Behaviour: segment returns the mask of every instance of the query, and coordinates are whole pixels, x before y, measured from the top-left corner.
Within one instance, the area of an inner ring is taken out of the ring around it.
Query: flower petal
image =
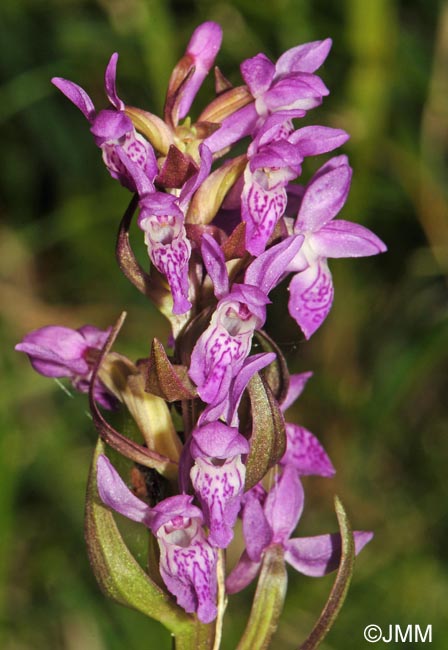
[[[245,475],[245,467],[241,460],[241,456],[237,455],[216,466],[212,460],[204,458],[196,458],[190,473],[193,486],[201,504],[206,524],[210,529],[209,540],[213,546],[225,548],[229,545],[233,537],[233,529],[240,509],[241,497],[243,492]]]
[[[259,118],[253,102],[238,110],[222,120],[220,128],[204,140],[204,144],[214,153],[218,152],[230,146],[239,140],[248,135],[253,131]]]
[[[89,366],[83,356],[89,346],[86,340],[78,331],[66,327],[54,326],[47,326],[28,333],[24,338],[22,342],[15,346],[16,350],[27,354],[34,369],[39,373],[48,377],[72,377],[76,375],[86,375],[89,371]]]
[[[215,421],[199,427],[195,428],[192,433],[191,453],[193,458],[204,457],[223,459],[227,459],[240,454],[245,454],[249,452],[249,444],[246,438],[240,434],[236,427],[231,427],[219,421]]]
[[[99,495],[104,504],[126,517],[130,519],[144,524],[149,527],[148,522],[148,515],[151,510],[149,506],[134,495],[125,484],[107,457],[103,455],[99,455],[97,465],[97,482]]]
[[[328,38],[322,41],[316,41],[297,46],[286,51],[278,60],[275,67],[277,75],[288,74],[292,72],[306,72],[311,73],[320,67],[325,60],[332,46],[332,40]]]
[[[296,470],[292,467],[286,466],[283,470],[282,474],[271,489],[266,499],[264,509],[267,520],[274,534],[273,541],[283,544],[289,537],[295,528],[303,510],[304,498],[304,491]]]
[[[85,90],[73,82],[55,76],[51,81],[83,114],[89,122],[93,121],[95,114],[95,109],[92,101],[88,94],[84,91]]]
[[[264,251],[269,238],[273,231],[277,222],[284,213],[286,208],[287,200],[286,190],[282,187],[272,189],[266,191],[259,185],[251,180],[243,190],[242,201],[242,218],[246,223],[246,246],[248,251],[254,255],[259,255]]]
[[[147,235],[146,240],[148,247],[148,253],[155,267],[166,276],[169,285],[173,296],[173,314],[184,314],[192,307],[191,303],[188,299],[189,282],[188,281],[188,264],[191,252],[191,246],[186,236],[185,230],[183,227],[180,235],[172,239],[170,243],[166,245],[152,241]]]
[[[328,223],[310,237],[313,249],[319,256],[332,258],[361,257],[375,255],[386,251],[387,249],[384,243],[370,230],[359,224],[339,219]]]
[[[303,242],[303,236],[292,236],[286,238],[281,242],[271,247],[255,259],[247,269],[245,276],[245,283],[259,287],[266,295],[280,282],[283,277],[286,268],[299,252]]]
[[[125,107],[124,102],[118,97],[116,89],[116,72],[118,57],[118,53],[113,53],[106,68],[105,75],[105,88],[107,96],[111,104],[119,111],[124,111]]]
[[[201,253],[208,274],[212,280],[215,297],[219,300],[229,293],[229,279],[225,261],[224,254],[220,246],[211,235],[203,234],[201,244]]]
[[[327,316],[331,308],[333,300],[334,292],[331,274],[327,264],[324,260],[320,260],[305,270],[294,276],[289,286],[290,296],[288,307],[291,317],[295,319],[308,340],[319,327]]]
[[[242,76],[252,95],[256,98],[268,90],[274,78],[275,71],[275,67],[271,60],[265,55],[260,53],[255,56],[243,61],[240,67]]]
[[[307,187],[303,196],[294,230],[295,232],[316,231],[332,219],[342,208],[347,198],[350,187],[352,172],[351,168],[346,164],[342,164],[333,169],[329,169],[323,173],[323,168],[319,169],[313,177]]]
[[[98,329],[97,327],[89,325],[85,325],[77,330],[85,339],[89,347],[100,349],[104,346],[109,335],[112,330],[112,327],[110,327],[105,330]]]
[[[182,88],[182,95],[178,110],[178,118],[183,119],[187,114],[198,91],[213,64],[222,42],[222,29],[217,23],[210,21],[200,24],[194,31],[185,52],[191,58],[194,68],[194,72]]]
[[[327,477],[331,477],[335,474],[335,470],[328,456],[317,438],[305,428],[294,424],[286,423],[287,447],[286,452],[280,462],[284,465],[290,465],[296,469],[300,475],[317,475]]]
[[[148,157],[146,165],[141,164],[141,161],[130,156],[129,145],[125,141],[124,146],[105,143],[102,148],[104,161],[112,176],[118,179],[124,185],[137,192],[140,197],[154,191],[154,175],[146,173],[152,169],[154,172],[153,159],[154,153],[148,144]],[[132,138],[133,134],[127,134]]]
[[[320,577],[336,569],[339,565],[341,553],[341,538],[339,533],[311,537],[295,538],[288,540],[285,545],[285,560],[298,571],[306,575],[314,577]],[[373,537],[373,533],[365,531],[354,531],[355,551],[357,555],[362,549]]]
[[[275,82],[271,87],[264,95],[262,99],[264,106],[271,112],[299,109],[307,111],[321,104],[323,97],[329,94],[329,90],[325,85],[320,78],[315,75],[308,75],[304,73],[286,77]],[[256,106],[261,105],[260,100],[258,100]]]
[[[134,129],[131,119],[123,112],[119,112],[114,110],[106,109],[98,112],[92,123],[90,130],[95,137],[96,144],[99,146],[109,141],[116,143],[128,133],[132,132]]]
[[[232,384],[230,392],[230,397],[228,403],[228,410],[226,414],[226,421],[233,426],[237,426],[238,422],[238,415],[237,411],[244,391],[253,375],[274,361],[276,357],[275,353],[261,353],[256,355],[252,355],[246,359],[241,369],[236,376]]]
[[[246,551],[244,551],[238,562],[226,579],[226,593],[231,594],[237,593],[243,589],[253,581],[259,571],[261,564],[261,559],[259,562],[255,562],[250,559]]]
[[[303,157],[317,155],[331,151],[345,143],[350,137],[345,131],[338,129],[315,125],[317,126],[309,126],[299,129],[288,137],[288,141],[297,146],[300,153]]]
[[[304,372],[306,373],[294,374],[290,375],[289,382],[288,392],[284,400],[281,405],[282,412],[285,412],[296,400],[300,396],[303,391],[308,379],[312,376],[313,372]]]
[[[245,504],[242,517],[243,521],[243,531],[246,544],[246,552],[249,558],[255,562],[260,562],[263,551],[271,544],[273,537],[273,532],[260,502],[259,495],[256,490],[251,490],[244,495]]]
[[[175,521],[177,526],[181,524],[181,519],[188,519],[195,520],[199,525],[203,520],[203,516],[201,510],[196,506],[192,504],[194,496],[187,494],[179,494],[165,499],[149,510],[148,518],[150,527],[153,534],[158,535],[160,528]],[[160,534],[163,535],[162,531]]]
[[[160,550],[160,570],[161,576],[168,589],[176,598],[179,605],[189,613],[196,612],[200,621],[207,624],[216,618],[216,595],[217,591],[216,568],[217,557],[215,549],[210,545],[198,523],[185,521],[185,525],[175,523],[173,528],[179,528],[168,533],[164,526],[157,534]],[[176,538],[181,538],[181,543],[175,543]]]

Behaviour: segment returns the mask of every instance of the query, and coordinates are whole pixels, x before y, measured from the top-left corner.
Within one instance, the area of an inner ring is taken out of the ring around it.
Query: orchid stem
[[[215,636],[214,642],[212,650],[219,650],[221,644],[223,623],[224,615],[227,604],[227,601],[225,587],[225,551],[220,548],[218,552],[217,569],[218,600],[217,607],[218,612],[217,614]]]

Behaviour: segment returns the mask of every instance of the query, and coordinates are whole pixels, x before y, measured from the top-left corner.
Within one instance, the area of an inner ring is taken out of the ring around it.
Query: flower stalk
[[[335,500],[340,532],[303,538],[294,534],[304,507],[303,475],[331,478],[336,470],[316,435],[287,419],[287,410],[300,395],[312,373],[291,374],[273,332],[264,331],[273,290],[284,282],[289,282],[289,313],[307,340],[316,333],[332,307],[334,289],[328,259],[377,255],[387,248],[368,228],[337,218],[349,194],[352,172],[346,155],[331,156],[307,179],[306,158],[332,153],[350,137],[342,130],[320,125],[300,127],[296,124],[330,93],[316,72],[330,52],[330,38],[288,49],[275,63],[261,53],[241,63],[242,84],[234,88],[216,67],[215,96],[194,123],[188,115],[197,93],[213,66],[221,44],[222,30],[214,21],[198,26],[169,80],[163,118],[125,104],[116,91],[118,54],[113,54],[104,72],[108,107],[98,111],[86,91],[72,81],[55,77],[53,84],[83,113],[109,174],[133,195],[117,229],[116,258],[121,272],[167,318],[167,340],[144,341],[140,360],[134,361],[113,350],[126,313],[110,328],[46,326],[28,334],[15,349],[27,354],[36,372],[48,377],[65,378],[80,392],[88,393],[93,422],[99,436],[92,462],[86,500],[85,538],[92,568],[102,590],[110,598],[161,622],[172,635],[175,650],[218,650],[226,636],[226,607],[230,596],[258,580],[251,610],[238,650],[269,649],[287,596],[287,565],[307,576],[318,577],[337,570],[334,586],[320,617],[301,650],[316,649],[335,621],[348,589],[355,555],[371,540],[372,532],[352,531],[341,502]],[[115,511],[147,528],[150,542],[147,564],[140,566],[127,547],[113,516]],[[132,438],[109,424],[107,410],[121,410],[139,436]],[[134,216],[148,253],[144,263],[135,256],[129,230]],[[128,473],[121,476],[109,460],[110,448],[127,460]],[[240,555],[235,567],[228,567],[226,550],[233,545]],[[239,520],[243,535],[234,534]],[[240,143],[249,141],[243,154]]]

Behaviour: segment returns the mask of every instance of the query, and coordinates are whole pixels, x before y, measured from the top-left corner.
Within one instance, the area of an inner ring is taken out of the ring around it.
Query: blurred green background
[[[54,74],[75,80],[90,93],[98,107],[104,107],[103,72],[112,51],[120,52],[118,80],[120,94],[129,103],[159,112],[170,72],[198,22],[213,19],[224,27],[224,40],[218,62],[225,74],[238,84],[240,61],[261,51],[276,59],[282,51],[299,43],[331,36],[335,45],[320,73],[332,92],[321,107],[309,113],[305,122],[344,127],[352,136],[344,151],[349,154],[355,172],[351,194],[342,216],[370,226],[387,244],[390,252],[380,257],[332,262],[337,295],[331,316],[309,343],[300,342],[294,322],[284,317],[281,293],[270,313],[270,325],[295,372],[311,370],[315,373],[298,405],[297,419],[321,438],[338,470],[335,480],[306,479],[307,505],[297,534],[318,534],[336,528],[331,495],[339,493],[356,528],[375,530],[375,538],[358,559],[352,586],[342,614],[322,647],[326,650],[357,650],[368,647],[362,629],[369,623],[433,626],[433,649],[448,649],[448,456],[446,374],[448,364],[447,287],[448,256],[447,161],[448,127],[448,3],[431,0],[291,0],[211,2],[132,0],[3,0],[0,11],[0,71],[1,173],[0,306],[2,317],[2,368],[0,460],[0,647],[4,650],[115,650],[170,649],[169,636],[161,626],[104,599],[91,576],[83,540],[83,505],[87,473],[95,436],[83,396],[66,394],[58,385],[33,373],[25,357],[13,352],[13,346],[30,329],[53,323],[76,327],[88,322],[106,328],[124,308],[130,313],[117,348],[134,358],[147,355],[152,336],[167,337],[165,322],[119,274],[113,252],[117,224],[130,196],[108,177],[82,115],[49,84]],[[291,573],[287,604],[273,649],[297,648],[311,628],[331,588],[332,577],[316,580]],[[250,606],[250,589],[230,605],[224,649],[233,650]],[[211,82],[199,97],[211,93]]]

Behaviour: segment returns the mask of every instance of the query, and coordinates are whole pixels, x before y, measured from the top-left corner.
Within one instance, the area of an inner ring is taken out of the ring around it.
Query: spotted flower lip
[[[254,329],[264,321],[265,315],[265,304],[259,304],[259,297],[260,291],[254,287],[245,287],[244,291],[235,290],[220,301],[207,329],[198,340],[192,352],[189,374],[191,379],[197,384],[199,397],[207,404],[217,404],[222,402],[226,397],[233,378],[243,366],[245,360],[249,353]]]
[[[332,278],[327,262],[327,258],[336,257],[360,257],[378,254],[386,250],[385,244],[373,233],[363,226],[340,219],[333,220],[345,203],[349,192],[352,172],[345,155],[332,158],[317,171],[304,190],[293,231],[304,236],[303,246],[289,266],[287,271],[298,272],[291,281],[290,286],[289,313],[296,321],[308,339],[319,328],[331,309],[334,293]]]
[[[139,195],[140,214],[137,223],[144,233],[149,257],[156,268],[167,278],[173,298],[173,314],[183,314],[189,311],[192,306],[189,296],[188,266],[191,254],[191,244],[187,236],[184,224],[186,211],[192,196],[210,172],[212,160],[211,151],[202,143],[199,148],[200,164],[196,172],[188,179],[180,190],[179,196],[158,191],[154,183],[157,172],[157,163],[152,167],[150,176],[135,163],[121,147],[117,147],[117,154],[134,184]]]
[[[216,551],[206,539],[202,526],[203,516],[201,510],[192,504],[193,497],[185,494],[169,497],[152,508],[136,497],[127,487],[106,456],[100,454],[97,465],[97,484],[100,497],[106,505],[124,516],[147,526],[157,538],[160,550],[160,572],[163,580],[169,591],[176,597],[178,604],[188,612],[196,612],[200,621],[207,624],[216,618]]]
[[[201,503],[206,523],[210,530],[209,540],[212,545],[222,548],[227,548],[233,537],[233,530],[239,510],[244,487],[246,469],[241,458],[242,454],[247,454],[250,448],[248,440],[240,434],[237,428],[228,426],[221,422],[217,421],[193,429],[190,450],[194,463],[190,475],[194,489]]]
[[[299,250],[303,240],[301,235],[293,235],[267,250],[249,265],[242,284],[234,283],[230,288],[223,254],[218,245],[210,236],[203,235],[203,254],[207,270],[214,284],[217,297],[222,296],[217,305],[209,326],[199,338],[192,352],[189,375],[198,387],[198,393],[202,400],[211,407],[229,405],[229,390],[234,379],[242,369],[249,352],[254,331],[263,326],[266,318],[266,306],[269,302],[268,294],[284,276],[285,269]]]
[[[244,184],[241,196],[241,216],[246,225],[246,248],[254,255],[259,255],[264,251],[277,223],[285,213],[288,199],[287,186],[300,175],[304,157],[328,152],[341,145],[348,139],[348,135],[342,130],[318,126],[304,127],[295,131],[290,120],[285,121],[284,115],[274,114],[268,117],[254,138],[248,149],[248,162],[244,175]]]

